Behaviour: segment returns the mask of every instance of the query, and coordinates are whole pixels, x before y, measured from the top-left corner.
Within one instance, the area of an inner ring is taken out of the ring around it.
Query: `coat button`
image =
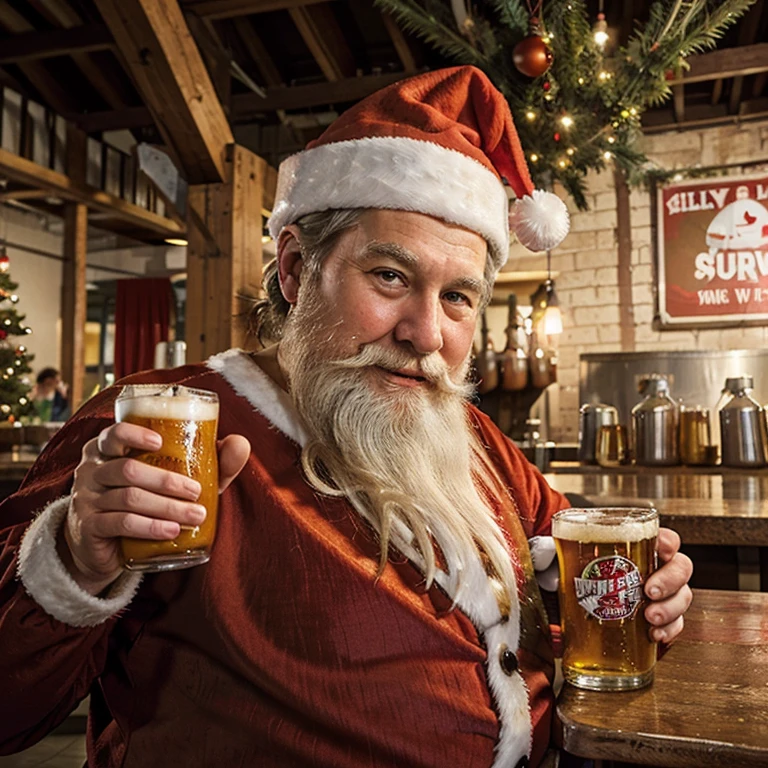
[[[507,676],[511,676],[518,668],[518,661],[514,652],[505,645],[502,645],[500,649],[499,658],[499,662],[502,670]]]
[[[529,768],[530,764],[529,758],[527,756],[523,756],[516,764],[516,768]]]

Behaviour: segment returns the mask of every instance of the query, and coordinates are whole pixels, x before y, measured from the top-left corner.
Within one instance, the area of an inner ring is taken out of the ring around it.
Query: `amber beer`
[[[658,513],[653,509],[619,509],[573,509],[561,511],[554,516],[552,526],[559,559],[559,595],[564,646],[563,655],[563,675],[567,681],[578,687],[596,690],[625,690],[643,687],[652,681],[657,645],[649,637],[650,626],[644,615],[646,601],[643,590],[646,579],[657,568]]]
[[[198,481],[202,489],[198,502],[206,508],[207,516],[200,526],[182,526],[179,536],[172,540],[159,541],[126,537],[121,538],[122,556],[126,569],[138,571],[157,571],[188,567],[206,562],[209,558],[216,530],[218,506],[218,464],[216,440],[219,408],[217,393],[174,385],[131,385],[123,388],[115,403],[115,417],[118,422],[129,422],[152,430],[161,435],[163,442],[161,450],[150,452],[135,452],[131,455],[140,461],[185,475]]]

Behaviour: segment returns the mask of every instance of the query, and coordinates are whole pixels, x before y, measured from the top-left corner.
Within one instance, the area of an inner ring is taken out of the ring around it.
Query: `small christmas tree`
[[[31,371],[29,363],[33,358],[22,343],[16,343],[13,337],[24,337],[33,331],[23,323],[25,316],[17,311],[16,307],[19,297],[14,293],[19,284],[12,281],[9,274],[10,261],[4,245],[0,244],[0,422],[12,422],[35,412],[29,396],[31,384],[27,376]]]

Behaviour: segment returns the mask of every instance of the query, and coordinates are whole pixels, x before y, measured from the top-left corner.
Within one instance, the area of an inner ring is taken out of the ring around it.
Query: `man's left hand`
[[[676,531],[660,527],[658,539],[658,551],[661,564],[658,570],[649,577],[645,586],[645,593],[651,601],[645,610],[645,617],[652,626],[651,636],[654,641],[669,643],[679,635],[684,625],[683,615],[692,602],[692,593],[688,583],[693,571],[693,566],[690,558],[679,552],[681,540]]]

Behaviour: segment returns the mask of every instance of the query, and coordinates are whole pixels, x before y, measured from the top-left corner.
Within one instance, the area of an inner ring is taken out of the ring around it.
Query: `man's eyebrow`
[[[396,243],[371,241],[364,249],[361,255],[361,260],[368,260],[380,256],[385,256],[407,267],[415,267],[419,261],[419,257],[408,249]],[[451,283],[452,288],[471,291],[483,297],[490,292],[485,280],[466,276],[458,278]]]

